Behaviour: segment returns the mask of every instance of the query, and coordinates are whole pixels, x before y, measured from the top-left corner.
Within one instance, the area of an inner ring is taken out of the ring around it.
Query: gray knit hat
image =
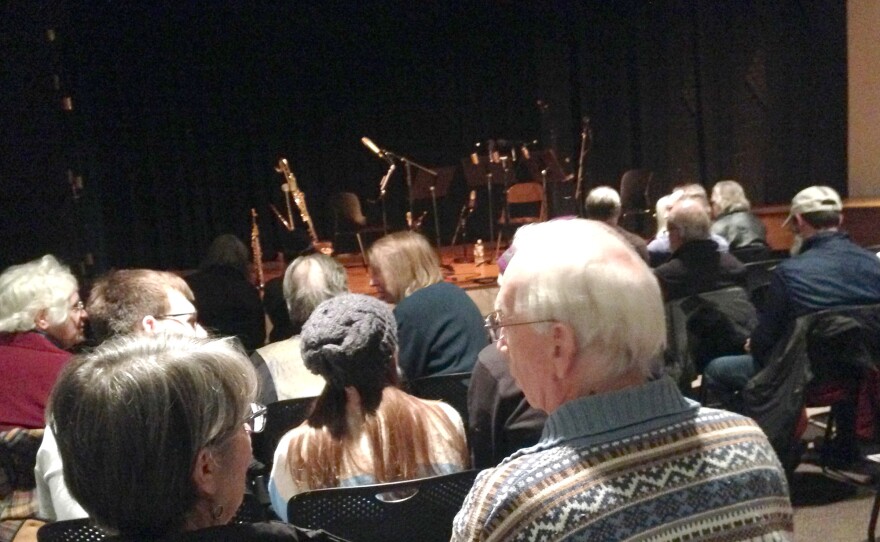
[[[312,373],[322,376],[330,383],[337,386],[350,386],[370,374],[384,374],[398,346],[396,323],[390,305],[375,298],[359,294],[343,294],[322,302],[313,312],[301,329],[301,350],[304,364]]]

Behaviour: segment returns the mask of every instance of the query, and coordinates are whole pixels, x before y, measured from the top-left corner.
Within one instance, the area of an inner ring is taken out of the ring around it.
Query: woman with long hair
[[[405,231],[391,234],[376,241],[368,252],[371,282],[382,299],[395,305],[394,312],[400,346],[399,365],[406,379],[412,380],[423,376],[471,371],[479,353],[488,343],[483,327],[483,319],[479,309],[470,297],[459,286],[443,281],[437,253],[423,236],[413,232]]]
[[[397,388],[397,336],[394,318],[387,304],[365,295],[345,294],[326,301],[319,305],[303,327],[301,336],[303,360],[309,370],[324,377],[327,383],[306,422],[286,434],[276,448],[269,488],[275,512],[284,520],[287,515],[287,502],[295,494],[313,489],[370,484],[411,479],[460,471],[468,466],[468,454],[462,420],[454,409],[442,402],[423,400],[408,394]]]

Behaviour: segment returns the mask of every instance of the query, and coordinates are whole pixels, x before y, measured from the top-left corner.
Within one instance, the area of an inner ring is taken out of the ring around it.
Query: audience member
[[[286,434],[280,442],[275,453],[269,488],[274,510],[284,520],[287,516],[287,502],[295,494],[312,489],[380,483],[454,472],[467,468],[467,450],[462,420],[453,408],[442,402],[419,399],[398,389],[396,364],[397,338],[395,320],[388,305],[371,297],[354,294],[344,294],[325,301],[317,307],[303,327],[301,335],[303,360],[309,369],[328,381],[306,422]]]
[[[282,341],[291,337],[296,334],[293,325],[290,320],[287,304],[284,296],[283,285],[284,274],[265,281],[262,300],[264,311],[271,324],[268,339],[270,343]],[[285,270],[292,262],[293,256],[287,257],[289,253],[285,252]]]
[[[723,180],[716,183],[713,188],[711,197],[712,211],[715,220],[711,228],[711,232],[724,238],[728,241],[731,250],[749,247],[766,247],[766,227],[751,211],[751,206],[742,187],[738,182],[731,180]]]
[[[394,310],[400,346],[399,365],[408,381],[428,375],[471,371],[480,351],[488,343],[482,328],[483,319],[477,306],[460,287],[443,281],[437,254],[424,237],[414,232],[405,231],[388,235],[376,241],[368,251],[371,282],[383,300],[397,305]]]
[[[672,252],[671,257],[667,262],[655,268],[654,272],[658,278],[665,301],[671,301],[696,294],[732,286],[746,286],[746,267],[729,253],[719,252],[717,243],[710,238],[710,218],[702,204],[692,199],[683,198],[672,205],[668,215],[667,224],[669,246]]]
[[[668,212],[675,203],[682,199],[692,199],[702,204],[707,214],[711,214],[711,209],[705,189],[700,184],[692,183],[677,188],[666,198],[665,214],[668,220]],[[651,267],[656,267],[669,259],[672,252],[669,245],[668,231],[658,231],[653,240],[648,243],[648,249]],[[729,244],[726,239],[718,235],[712,234],[711,239],[717,243],[719,252],[729,252]],[[658,226],[660,222],[659,216],[660,211],[658,201]]]
[[[300,540],[297,528],[279,523],[245,523],[226,526],[242,503],[247,468],[251,461],[250,432],[262,430],[266,408],[252,402],[256,391],[256,377],[245,355],[226,339],[208,340],[171,335],[151,336],[135,335],[106,341],[92,353],[76,357],[61,375],[50,402],[51,422],[66,469],[66,478],[72,493],[98,525],[116,535],[115,540]]]
[[[826,186],[811,186],[799,192],[792,200],[790,213],[784,224],[789,226],[795,235],[793,257],[782,261],[774,268],[764,304],[759,313],[758,324],[746,346],[751,355],[722,357],[710,362],[704,373],[704,383],[726,405],[737,405],[736,395],[766,363],[776,343],[785,337],[787,328],[800,316],[827,309],[880,303],[880,262],[874,254],[856,245],[840,230],[843,220],[841,199],[835,190]],[[841,450],[841,454],[853,454],[855,449]]]
[[[134,334],[154,335],[163,333],[189,335],[203,338],[208,335],[198,322],[191,290],[181,277],[169,272],[144,269],[126,269],[112,271],[98,278],[93,285],[88,302],[91,328],[95,339],[99,344],[113,337]],[[65,484],[62,462],[51,423],[46,428],[45,435],[38,451],[35,472],[36,486],[39,503],[40,517],[51,520],[64,520],[86,517],[86,513],[80,505],[70,494]]]
[[[249,268],[250,262],[248,248],[233,234],[223,234],[214,239],[198,271],[188,276],[186,280],[194,293],[201,323],[211,331],[220,335],[237,337],[242,343],[247,351],[251,352],[265,343],[266,335],[265,317],[259,292],[249,280]]]
[[[260,380],[260,400],[265,404],[280,400],[318,396],[326,384],[322,377],[309,371],[304,365],[300,348],[300,333],[302,326],[317,306],[325,300],[348,291],[347,275],[343,267],[331,257],[320,253],[296,258],[288,267],[283,278],[283,291],[293,335],[283,340],[264,346],[253,353],[250,359],[255,366]]]
[[[601,186],[589,191],[585,201],[585,212],[586,218],[600,221],[608,224],[627,240],[642,259],[648,262],[649,258],[646,241],[639,236],[624,229],[618,224],[622,209],[620,195],[615,189],[607,186]]]
[[[516,451],[536,444],[540,438],[547,414],[531,406],[512,376],[506,359],[498,350],[495,343],[490,343],[479,354],[470,379],[468,393],[468,413],[469,443],[472,454],[472,467],[479,469],[493,467]],[[499,272],[498,283],[500,284],[507,265],[516,252],[512,245],[497,260]],[[520,229],[525,233],[529,231]]]
[[[766,437],[751,420],[729,412],[707,409],[683,397],[669,377],[657,377],[666,334],[662,300],[656,279],[641,259],[607,226],[591,221],[569,220],[526,226],[535,232],[515,242],[516,252],[503,277],[490,330],[510,364],[511,372],[531,404],[549,413],[541,441],[479,475],[454,523],[452,540],[537,539],[625,540],[648,537],[660,539],[697,539],[724,533],[724,540],[789,539],[792,535],[792,512],[784,473]],[[593,242],[571,245],[570,240],[587,238]]]
[[[52,387],[71,354],[67,351],[84,340],[83,331],[87,315],[79,296],[77,280],[66,266],[61,265],[51,254],[36,260],[7,268],[0,276],[0,379],[0,431],[17,427],[31,429],[41,428],[45,425],[44,410]]]

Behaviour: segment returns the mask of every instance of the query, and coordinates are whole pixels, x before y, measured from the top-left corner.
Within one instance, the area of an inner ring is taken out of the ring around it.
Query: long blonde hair
[[[369,446],[369,455],[373,462],[372,473],[377,483],[411,479],[438,473],[432,471],[431,438],[433,430],[429,421],[436,418],[442,426],[442,434],[455,435],[450,444],[460,465],[468,465],[468,454],[465,440],[459,434],[455,425],[437,402],[425,401],[410,395],[392,386],[386,386],[383,391],[380,406],[374,413],[365,415],[363,425]],[[302,432],[290,441],[288,452],[288,467],[298,485],[314,489],[338,487],[346,453],[353,453],[359,445],[360,435],[347,435],[340,439],[334,438],[327,427]]]
[[[385,290],[392,299],[396,303],[420,289],[442,281],[439,257],[425,237],[415,232],[403,231],[388,235],[376,241],[368,251],[368,260],[370,265],[382,278]]]

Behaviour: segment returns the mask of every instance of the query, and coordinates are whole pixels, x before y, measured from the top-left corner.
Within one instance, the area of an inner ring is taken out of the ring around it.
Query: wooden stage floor
[[[497,284],[498,268],[493,258],[492,262],[476,267],[472,260],[472,246],[467,246],[467,261],[463,261],[463,252],[461,247],[441,247],[441,263],[446,281],[456,284],[468,292],[484,315],[494,310],[494,299],[498,289]],[[368,271],[363,264],[362,257],[358,254],[338,254],[333,257],[345,267],[348,275],[349,287],[352,292],[376,296],[376,289],[369,285],[370,279]],[[283,262],[277,261],[263,262],[264,280],[268,281],[273,278],[282,275],[285,269]],[[495,252],[487,247],[487,257],[493,257]]]

